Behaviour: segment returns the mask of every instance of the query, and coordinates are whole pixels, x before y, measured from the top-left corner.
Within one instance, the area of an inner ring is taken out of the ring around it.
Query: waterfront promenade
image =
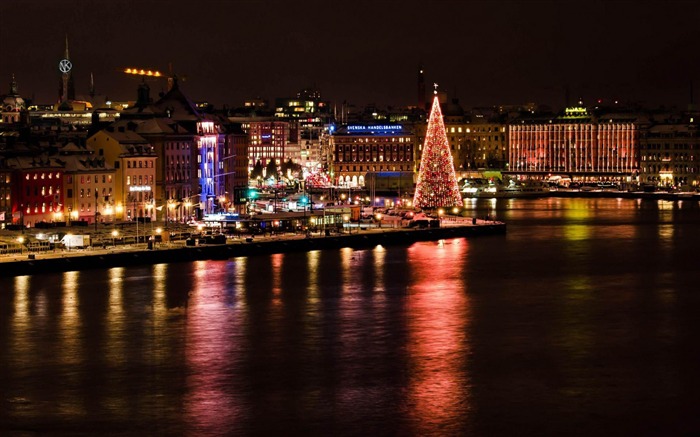
[[[346,247],[360,248],[378,245],[409,244],[413,242],[505,233],[506,223],[488,220],[457,217],[443,217],[440,227],[419,229],[399,227],[397,223],[346,225],[341,233],[283,233],[251,236],[247,235],[227,239],[225,244],[198,244],[190,247],[184,240],[155,243],[150,250],[147,243],[93,246],[81,249],[59,249],[44,251],[28,251],[24,249],[19,253],[0,255],[0,274],[10,276],[56,271],[64,271],[146,264],[211,259],[223,259],[260,254],[295,252]],[[0,238],[7,242],[17,238],[18,231],[3,231]],[[98,230],[97,238],[104,243],[110,241],[107,230]],[[169,230],[174,233],[183,232],[183,227]],[[30,233],[38,233],[42,230],[31,230]]]

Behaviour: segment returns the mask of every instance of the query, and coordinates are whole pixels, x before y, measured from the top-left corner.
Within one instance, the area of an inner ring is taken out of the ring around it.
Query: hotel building
[[[629,114],[590,114],[586,108],[566,108],[564,115],[550,118],[522,118],[513,122],[510,126],[508,134],[509,142],[509,173],[523,177],[543,178],[549,175],[569,176],[573,180],[604,180],[631,181],[637,177],[639,165],[639,129],[636,116]]]

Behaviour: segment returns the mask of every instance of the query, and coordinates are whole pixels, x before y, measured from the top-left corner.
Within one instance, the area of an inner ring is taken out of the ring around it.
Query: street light
[[[115,243],[116,238],[119,234],[119,233],[116,229],[112,231],[111,234],[113,238],[113,246],[116,247],[116,241]]]
[[[381,213],[377,213],[376,216],[376,218],[378,222],[378,227],[381,228],[382,213],[381,215]]]
[[[190,208],[192,205],[191,201],[189,200],[188,199],[185,203],[185,205],[187,213],[187,221],[189,221],[190,217]]]
[[[25,240],[23,236],[21,236],[17,238],[17,240],[20,245],[20,255],[24,254],[23,253],[23,244]]]
[[[167,227],[167,222],[169,221],[170,213],[170,212],[173,208],[174,210],[175,204],[172,199],[169,199],[167,203],[166,222],[166,229]]]

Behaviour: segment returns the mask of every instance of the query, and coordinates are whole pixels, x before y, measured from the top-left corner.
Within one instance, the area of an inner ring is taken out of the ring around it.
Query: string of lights
[[[463,205],[459,190],[452,157],[449,146],[439,102],[436,94],[433,101],[426,134],[414,198],[414,206],[422,208],[430,208],[461,206]]]

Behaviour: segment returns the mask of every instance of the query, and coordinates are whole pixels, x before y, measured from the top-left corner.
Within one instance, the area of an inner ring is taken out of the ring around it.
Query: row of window
[[[354,172],[361,171],[359,172],[376,171],[412,171],[412,165],[385,166],[377,166],[361,165],[359,166],[355,165],[349,166],[351,165],[341,165],[337,167],[337,172]]]
[[[652,172],[650,173],[663,172],[673,171],[675,173],[698,173],[698,166],[687,166],[677,165],[673,166],[665,165],[651,165],[649,166],[642,166],[641,171],[643,173]]]
[[[640,143],[640,149],[643,150],[647,149],[650,150],[661,150],[662,148],[665,150],[671,150],[671,145],[673,150],[695,150],[695,144],[689,144],[685,143],[679,144],[672,144],[666,143],[662,144],[658,143],[646,143],[648,144]]]
[[[674,153],[672,158],[668,152],[663,155],[662,154],[658,154],[642,155],[641,158],[642,161],[672,161],[670,160],[679,161],[695,161],[695,156],[681,153]]]
[[[90,198],[91,197],[98,197],[99,193],[98,188],[94,188],[94,192],[90,189],[84,189],[80,188],[80,198],[86,197]],[[107,188],[102,188],[101,193],[102,197],[112,196],[112,187]],[[68,198],[72,198],[72,189],[68,189],[67,196]]]
[[[368,154],[364,155],[360,154],[360,155],[355,154],[351,156],[342,155],[338,156],[336,160],[339,162],[364,162],[362,161],[371,162],[384,162],[384,161],[390,162],[394,162],[413,161],[410,155],[406,156],[402,155],[398,156],[395,154],[387,156],[386,161],[384,155],[370,157]]]
[[[127,178],[126,185],[153,185],[154,178],[153,175],[133,175],[135,176],[128,175]]]
[[[190,180],[191,174],[189,170],[187,171],[176,171],[175,173],[171,172],[166,173],[166,183],[179,182],[186,182]]]
[[[140,160],[136,161],[134,160],[132,166],[132,160],[127,160],[127,168],[153,168],[154,162],[153,160],[149,160],[145,161]]]
[[[178,143],[165,143],[165,149],[168,150],[190,150],[190,144],[185,142],[181,143],[177,142]]]
[[[60,186],[43,186],[39,187],[34,185],[33,196],[45,196],[49,195],[60,194]],[[27,197],[31,196],[31,186],[25,186],[25,193]]]
[[[112,175],[108,175],[103,174],[100,179],[99,175],[89,176],[91,175],[81,175],[80,180],[80,184],[90,184],[94,179],[94,183],[98,183],[101,178],[101,183],[112,183]],[[72,176],[68,176],[67,183],[72,183]]]
[[[54,178],[59,179],[60,177],[60,173],[56,172],[55,174],[50,172],[48,173],[42,173],[41,172],[40,177],[38,173],[34,173],[32,178],[33,180],[44,179],[50,179]],[[30,174],[26,174],[25,177],[26,180],[30,180]],[[7,181],[8,181],[9,184],[9,178]]]
[[[339,139],[334,142],[337,146],[348,145],[345,143],[411,143],[412,138],[408,137],[393,137],[391,138],[352,138],[352,141],[350,142],[350,139]]]
[[[46,213],[59,212],[61,211],[61,207],[59,203],[49,202],[47,206],[47,202],[42,202],[41,205],[37,202],[35,202],[32,207],[31,203],[27,205],[26,209],[24,210],[24,214],[31,214]]]
[[[170,156],[169,158],[168,156],[167,164],[170,165],[178,165],[182,164],[185,165],[189,165],[190,161],[189,156],[183,156],[181,161],[180,156],[178,156],[174,157]]]

